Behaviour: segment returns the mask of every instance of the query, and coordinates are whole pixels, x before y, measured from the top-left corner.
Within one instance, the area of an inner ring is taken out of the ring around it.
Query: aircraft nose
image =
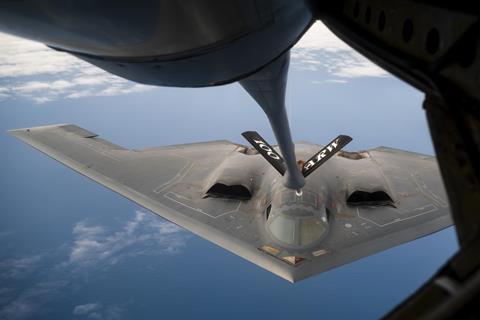
[[[319,202],[319,195],[311,190],[304,190],[300,196],[296,195],[294,190],[285,190],[274,195],[272,203],[267,209],[267,215],[266,228],[267,232],[275,242],[284,247],[299,249],[307,248],[321,241],[327,235],[329,228],[329,224],[327,210],[324,204]]]

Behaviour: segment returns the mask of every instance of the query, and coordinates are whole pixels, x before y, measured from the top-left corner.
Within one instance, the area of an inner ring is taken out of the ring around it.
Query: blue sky
[[[53,51],[39,44],[0,34],[0,148],[0,201],[0,319],[62,319],[201,318],[271,318],[288,319],[294,317],[334,319],[343,318],[377,318],[393,307],[433,274],[458,247],[452,228],[324,273],[293,285],[218,247],[153,215],[127,200],[64,167],[8,135],[5,131],[15,128],[60,123],[75,123],[127,148],[137,148],[222,139],[243,143],[240,133],[246,130],[256,130],[274,144],[274,139],[265,116],[238,84],[200,89],[160,88],[140,85],[118,78],[63,53]],[[428,154],[434,154],[421,104],[423,95],[373,65],[338,40],[322,24],[316,24],[293,50],[287,95],[288,110],[294,139],[323,144],[342,132],[355,138],[347,149],[358,150],[383,145]]]

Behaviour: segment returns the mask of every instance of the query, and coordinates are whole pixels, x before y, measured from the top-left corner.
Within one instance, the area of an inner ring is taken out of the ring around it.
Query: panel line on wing
[[[418,173],[412,173],[411,176],[412,177],[414,182],[422,194],[431,200],[440,207],[448,207],[448,203],[443,199],[437,195],[431,190],[430,190],[420,177],[419,178]],[[419,184],[421,180],[422,184]]]
[[[158,194],[160,193],[169,186],[175,182],[182,180],[186,175],[193,167],[196,164],[193,162],[189,163],[187,163],[176,175],[166,182],[159,186],[154,189],[153,190],[154,193]]]
[[[422,212],[418,214],[409,216],[404,218],[397,218],[390,222],[385,223],[381,224],[365,217],[361,215],[358,206],[356,209],[357,215],[359,218],[369,222],[379,227],[385,227],[392,224],[402,222],[411,219],[416,218],[423,215],[428,214],[432,212],[438,211],[438,207],[431,203],[423,206],[418,207],[410,211],[412,212],[425,209],[429,207],[432,207],[432,209]]]
[[[174,192],[171,192],[171,191],[164,194],[164,197],[179,204],[192,210],[203,214],[211,218],[216,219],[228,214],[234,213],[239,211],[241,205],[241,201],[238,201],[238,204],[236,208],[232,210],[225,212],[222,213],[218,215],[213,215],[207,212],[200,208],[196,208],[189,205],[183,202],[179,201],[179,199],[192,200],[185,197]]]
[[[114,161],[121,161],[121,159],[107,149],[105,149],[99,148],[99,142],[96,141],[92,143],[92,139],[95,139],[93,138],[81,138],[78,140],[80,144],[81,145],[89,149],[106,157]]]

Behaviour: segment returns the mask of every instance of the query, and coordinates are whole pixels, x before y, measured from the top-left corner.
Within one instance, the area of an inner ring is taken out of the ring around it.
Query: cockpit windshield
[[[290,245],[295,245],[295,230],[296,228],[294,219],[288,218],[283,216],[275,217],[269,227],[271,232],[277,239]]]
[[[323,236],[327,228],[326,222],[319,218],[308,218],[300,220],[300,246],[306,246],[314,242]]]
[[[271,207],[267,208],[268,217],[267,224],[267,228],[270,232],[272,236],[280,242],[288,246],[301,247],[308,246],[321,239],[326,233],[328,229],[328,219],[325,207],[323,206],[314,210],[310,207],[302,205],[290,205],[288,206],[282,206],[275,208]]]

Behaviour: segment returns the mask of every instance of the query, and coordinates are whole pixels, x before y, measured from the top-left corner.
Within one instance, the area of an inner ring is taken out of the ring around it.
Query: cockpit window
[[[289,205],[297,203],[300,203],[315,207],[317,206],[317,197],[315,193],[307,191],[304,190],[301,197],[296,196],[294,191],[289,190],[287,191],[283,191],[281,194],[281,204],[279,205]]]
[[[293,219],[287,218],[283,216],[279,216],[274,218],[274,219],[270,225],[270,229],[272,233],[275,237],[281,241],[291,245],[295,245],[295,222]]]
[[[271,212],[267,222],[268,228],[273,236],[280,241],[291,246],[298,246],[303,247],[308,246],[324,237],[328,229],[328,217],[325,213],[318,215],[318,214],[307,217],[305,215],[299,216],[288,216],[283,213],[272,215]]]
[[[312,246],[323,239],[328,232],[328,223],[329,215],[324,203],[320,203],[322,196],[317,192],[303,190],[302,195],[296,195],[294,190],[279,190],[273,194],[270,204],[265,209],[266,222],[265,226],[270,237],[287,247],[306,248]]]
[[[323,235],[326,230],[326,224],[321,219],[317,218],[308,218],[306,219],[302,219],[300,225],[300,245],[305,246],[303,245],[308,245],[318,239]]]
[[[316,207],[317,205],[317,198],[316,194],[312,193],[313,192],[304,191],[301,198],[301,202],[304,204],[311,205],[309,206]]]
[[[290,190],[286,191],[283,191],[281,195],[281,205],[289,205],[295,203],[296,203],[296,198],[295,193]]]

